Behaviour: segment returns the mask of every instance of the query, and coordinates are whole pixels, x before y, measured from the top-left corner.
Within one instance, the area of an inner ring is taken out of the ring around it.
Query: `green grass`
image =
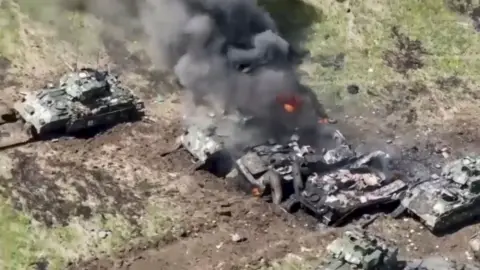
[[[133,225],[122,215],[99,215],[87,220],[73,219],[68,226],[48,228],[30,217],[28,211],[23,212],[15,211],[5,198],[0,200],[0,269],[17,270],[32,269],[32,264],[44,258],[49,262],[49,269],[64,269],[67,262],[113,252],[127,243],[138,240],[140,236],[145,238],[160,237],[171,232],[178,223],[178,217],[175,206],[163,201],[152,198],[146,206],[139,225]],[[66,64],[72,65],[77,58],[80,63],[94,63],[99,52],[104,49],[100,41],[101,22],[89,15],[59,10],[58,0],[41,0],[41,7],[36,0],[2,0],[0,8],[0,56],[9,59],[14,67],[14,77],[21,83],[32,81],[31,74],[37,74],[41,76],[46,73],[53,74],[66,70]],[[98,232],[102,230],[111,231],[111,235],[104,239],[98,238]],[[5,166],[12,160],[2,154],[1,166]],[[36,69],[45,73],[34,73]],[[13,177],[9,175],[1,177]]]
[[[346,53],[345,67],[340,70],[324,67],[316,61],[307,62],[301,67],[307,75],[306,82],[318,92],[322,99],[327,99],[338,105],[353,105],[371,108],[381,107],[410,93],[401,88],[386,88],[390,84],[396,82],[412,87],[416,82],[427,86],[427,92],[404,104],[404,110],[414,107],[423,112],[419,118],[426,122],[443,116],[437,112],[451,107],[465,114],[464,108],[468,108],[472,117],[478,115],[475,110],[479,108],[477,99],[465,98],[466,92],[462,87],[453,87],[446,90],[439,89],[435,82],[439,78],[455,75],[463,79],[472,91],[478,91],[474,85],[479,83],[480,63],[477,58],[480,53],[480,34],[475,32],[468,18],[452,11],[440,0],[405,0],[401,1],[359,0],[347,0],[342,3],[335,0],[304,0],[317,8],[300,5],[293,0],[276,1],[262,0],[275,17],[285,17],[280,23],[280,28],[289,30],[292,35],[299,34],[293,28],[301,27],[308,38],[304,41],[313,58]],[[98,33],[99,21],[87,15],[62,11],[58,7],[58,0],[42,0],[42,8],[38,8],[38,0],[2,0],[0,7],[0,56],[7,58],[21,69],[40,66],[54,69],[62,65],[65,58],[71,63],[72,58],[93,59],[101,48]],[[121,216],[96,217],[88,221],[74,221],[67,227],[47,228],[35,222],[25,213],[17,212],[5,201],[0,200],[0,269],[27,269],[30,264],[42,258],[48,258],[52,269],[61,269],[66,262],[98,252],[110,252],[136,237],[133,227]],[[395,26],[410,39],[418,39],[428,53],[421,57],[424,65],[421,69],[409,71],[406,77],[387,66],[383,58],[387,50],[396,51],[391,29]],[[171,230],[176,220],[172,212],[160,206],[148,206],[141,229],[146,237],[162,235]],[[284,259],[267,269],[312,269],[312,264],[308,261]],[[102,240],[96,238],[88,228],[112,230],[112,236]],[[359,95],[353,96],[346,93],[346,86],[352,83],[358,84],[361,90]],[[456,115],[454,110],[446,112]]]
[[[476,59],[480,53],[480,34],[475,32],[468,18],[448,9],[444,1],[430,0],[379,1],[375,0],[362,1],[352,0],[341,3],[334,0],[307,0],[325,14],[323,20],[312,25],[312,31],[306,43],[313,56],[346,53],[346,65],[341,71],[323,67],[318,63],[312,62],[304,64],[302,68],[308,75],[307,82],[324,98],[328,96],[338,104],[360,102],[366,107],[373,108],[390,100],[397,94],[386,90],[385,86],[393,82],[400,82],[408,85],[415,81],[420,81],[427,85],[432,95],[438,94],[434,81],[441,77],[458,76],[472,84],[479,82],[480,64]],[[422,57],[424,68],[409,71],[406,77],[386,65],[383,56],[387,50],[394,50],[395,44],[391,30],[396,25],[400,31],[413,40],[418,39],[428,53]],[[451,92],[444,92],[437,97],[443,101],[453,100],[461,102],[462,97],[457,94],[463,91],[451,88]],[[347,94],[345,88],[349,83],[356,83],[363,91],[353,98]],[[366,89],[377,97],[368,96]]]
[[[72,221],[70,225],[63,227],[46,228],[42,224],[38,224],[25,214],[14,210],[6,201],[2,200],[0,204],[0,244],[1,248],[0,255],[0,268],[7,270],[19,270],[28,269],[34,263],[46,259],[49,264],[49,269],[64,269],[67,262],[89,257],[97,254],[114,252],[137,237],[136,232],[138,228],[133,226],[120,216],[107,215],[101,218],[95,217],[88,221]],[[153,204],[147,208],[147,213],[144,215],[140,230],[144,237],[160,237],[170,232],[174,227],[177,219],[174,213]],[[111,235],[104,239],[99,238],[98,230],[110,231]]]

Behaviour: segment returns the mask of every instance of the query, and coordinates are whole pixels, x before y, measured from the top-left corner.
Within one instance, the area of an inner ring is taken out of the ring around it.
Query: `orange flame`
[[[253,189],[252,187],[252,192],[253,196],[257,197],[261,197],[261,192],[259,188],[258,187],[254,187]]]
[[[283,105],[284,110],[289,113],[292,113],[296,111],[301,104],[301,99],[297,96],[293,94],[279,94],[277,97],[277,102],[278,102]]]
[[[295,107],[292,105],[287,103],[283,105],[286,112],[291,113],[295,111]]]

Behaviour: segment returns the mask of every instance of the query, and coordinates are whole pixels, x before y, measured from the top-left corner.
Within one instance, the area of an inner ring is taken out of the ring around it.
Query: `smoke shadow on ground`
[[[310,33],[310,28],[314,23],[318,23],[322,21],[324,17],[323,11],[317,7],[316,7],[311,4],[301,0],[260,0],[258,4],[267,10],[276,23],[280,32],[292,45],[298,49],[301,49],[303,41],[307,40]]]

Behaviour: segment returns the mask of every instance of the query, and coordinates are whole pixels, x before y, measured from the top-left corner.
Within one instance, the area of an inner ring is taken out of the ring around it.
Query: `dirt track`
[[[171,203],[173,208],[181,210],[181,220],[175,230],[157,239],[144,239],[140,242],[129,245],[112,256],[101,256],[81,262],[71,263],[70,269],[229,269],[260,268],[291,253],[306,256],[318,256],[322,254],[323,248],[342,229],[314,231],[310,218],[293,218],[263,201],[241,193],[223,180],[214,177],[207,173],[190,171],[191,163],[187,153],[180,151],[163,158],[159,154],[167,149],[180,131],[180,126],[175,115],[179,115],[176,103],[167,102],[163,104],[149,103],[151,121],[120,125],[105,133],[88,140],[75,139],[52,142],[41,142],[14,151],[18,159],[18,169],[14,170],[18,182],[11,185],[12,189],[28,197],[23,201],[36,203],[25,207],[37,213],[36,218],[47,222],[53,219],[60,223],[78,215],[88,218],[93,212],[118,213],[130,218],[133,224],[141,215],[145,202],[153,198],[160,198]],[[455,234],[438,239],[411,219],[392,220],[385,217],[372,225],[372,230],[398,242],[404,256],[417,257],[438,253],[462,260],[466,260],[467,239],[479,226],[468,227]],[[238,234],[243,240],[232,241],[232,234]],[[427,155],[427,147],[421,146],[421,155]],[[56,194],[58,186],[69,187]],[[54,176],[58,180],[54,183],[48,178]],[[41,200],[42,196],[48,196],[50,200]],[[70,190],[70,194],[66,197],[65,190]],[[43,193],[32,191],[41,189]]]
[[[76,138],[39,142],[6,151],[6,155],[1,155],[4,166],[0,172],[4,196],[11,198],[16,207],[32,213],[36,220],[47,225],[66,225],[74,219],[90,219],[95,216],[120,215],[135,227],[141,223],[149,203],[165,205],[172,214],[171,228],[152,239],[133,228],[132,236],[140,241],[134,241],[112,255],[93,254],[94,258],[70,263],[69,269],[131,269],[135,270],[160,269],[259,269],[291,254],[298,254],[303,258],[322,257],[323,249],[342,229],[318,229],[312,218],[303,214],[294,217],[257,198],[241,193],[232,183],[228,183],[205,172],[193,172],[189,154],[183,150],[161,158],[161,153],[170,148],[175,138],[182,131],[179,120],[180,110],[178,99],[173,97],[162,103],[147,100],[148,116],[144,121],[119,125],[90,139]],[[465,228],[455,234],[440,238],[434,236],[412,219],[393,220],[388,218],[382,218],[373,224],[371,229],[396,242],[401,248],[401,253],[411,258],[435,254],[440,254],[463,261],[467,259],[466,251],[468,238],[478,229],[478,225]],[[433,168],[445,158],[434,153],[434,145],[449,145],[433,137],[427,142],[397,139],[390,144],[380,143],[388,134],[372,134],[364,130],[368,125],[357,119],[349,119],[344,127],[347,135],[366,145],[380,146],[403,153],[405,159],[401,166],[408,166],[421,161],[419,173],[426,173],[425,168]],[[235,234],[242,239],[232,240]],[[412,142],[416,149],[412,151]]]

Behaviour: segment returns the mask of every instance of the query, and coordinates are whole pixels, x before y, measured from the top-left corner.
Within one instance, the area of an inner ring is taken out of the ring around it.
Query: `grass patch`
[[[95,57],[103,50],[102,44],[99,39],[100,22],[91,16],[83,14],[62,10],[57,0],[45,0],[40,7],[36,1],[30,0],[2,0],[0,8],[0,25],[2,29],[0,36],[0,56],[7,58],[16,66],[21,69],[19,73],[28,73],[30,69],[49,71],[62,67],[66,68],[65,63],[72,65],[78,58],[80,62],[88,62]]]
[[[67,227],[56,227],[49,229],[37,223],[26,215],[14,210],[8,202],[1,200],[0,205],[0,243],[2,247],[0,254],[0,269],[30,269],[34,264],[44,261],[48,262],[49,269],[64,269],[67,263],[82,258],[87,258],[95,254],[110,253],[116,251],[128,242],[137,237],[139,232],[145,237],[160,237],[171,231],[177,221],[174,213],[152,205],[148,207],[140,228],[131,226],[127,221],[120,216],[111,216],[95,217],[87,222],[83,221],[73,221]],[[103,238],[101,234],[109,231],[109,236]]]
[[[441,109],[449,110],[441,102],[452,104],[453,99],[456,106],[464,106],[465,100],[458,93],[464,92],[456,87],[440,92],[434,82],[440,78],[452,76],[457,76],[471,86],[479,83],[480,65],[476,59],[480,54],[480,34],[476,32],[468,17],[450,9],[444,1],[428,0],[383,1],[373,0],[360,1],[356,0],[339,1],[333,0],[305,0],[324,12],[324,19],[312,25],[312,31],[306,44],[313,57],[301,67],[307,75],[306,80],[322,97],[341,105],[346,104],[371,108],[382,107],[392,99],[392,91],[401,91],[402,89],[387,89],[387,86],[397,82],[409,86],[420,81],[428,87],[429,95],[425,95],[426,99],[436,98]],[[412,44],[417,41],[426,52],[414,54],[421,63],[420,67],[410,69],[403,74],[387,63],[390,59],[400,61],[409,55],[405,52],[409,49],[392,33],[395,28]],[[340,54],[346,54],[342,69],[336,69],[323,65],[319,59]],[[346,87],[350,84],[357,84],[361,89],[360,94],[353,97],[347,93]],[[479,100],[473,99],[467,102],[476,104]],[[392,54],[386,60],[386,54],[389,50]],[[425,117],[431,117],[430,113]]]

